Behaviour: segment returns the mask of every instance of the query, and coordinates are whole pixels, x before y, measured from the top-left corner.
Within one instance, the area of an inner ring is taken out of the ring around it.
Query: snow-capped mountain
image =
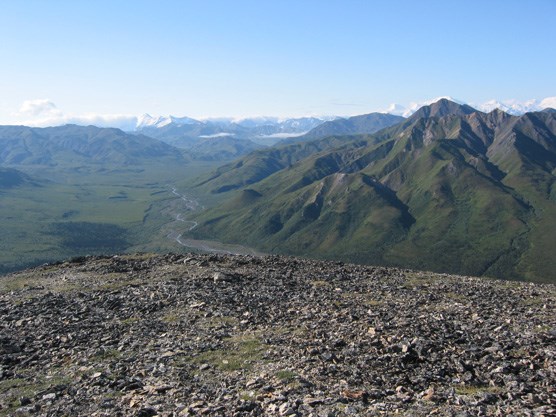
[[[178,126],[185,125],[198,124],[202,123],[200,121],[187,117],[163,116],[152,116],[146,113],[137,118],[136,130],[140,130],[144,128],[160,128],[168,125],[173,123]]]
[[[236,118],[211,118],[198,120],[187,117],[163,116],[152,116],[147,113],[138,118],[135,131],[158,139],[178,147],[187,149],[212,139],[248,141],[261,145],[271,145],[285,138],[300,136],[327,121],[336,119],[336,117],[312,117],[290,118],[266,117]]]
[[[522,101],[512,99],[506,100],[492,100],[482,103],[468,103],[449,97],[439,97],[434,99],[420,102],[413,102],[406,106],[395,103],[391,104],[383,113],[386,113],[408,117],[412,115],[416,111],[423,106],[432,104],[440,99],[444,98],[459,104],[467,104],[478,110],[485,112],[489,112],[497,108],[507,113],[514,115],[521,115],[530,112],[541,111],[547,108],[556,108],[556,97],[549,97],[542,99],[534,99]]]
[[[556,97],[550,97],[540,100],[533,99],[522,102],[515,100],[502,100],[504,101],[491,100],[481,104],[475,105],[477,109],[485,112],[489,112],[497,108],[507,113],[514,115],[521,115],[530,112],[541,111],[547,108],[556,108]]]

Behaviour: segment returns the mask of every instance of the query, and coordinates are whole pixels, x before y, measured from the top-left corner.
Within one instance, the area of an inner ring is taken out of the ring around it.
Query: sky
[[[468,103],[481,103],[491,100],[511,100],[518,102],[556,96],[556,71],[555,34],[556,0],[386,0],[382,1],[356,0],[239,0],[231,1],[109,0],[0,0],[0,124],[26,124],[43,125],[73,122],[123,127],[140,114],[188,116],[195,118],[217,117],[337,115],[345,116],[386,110],[393,102],[404,106],[447,95]]]

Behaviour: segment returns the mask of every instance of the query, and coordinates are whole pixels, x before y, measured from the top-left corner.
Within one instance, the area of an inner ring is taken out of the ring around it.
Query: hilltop
[[[550,415],[556,408],[555,343],[556,339],[555,286],[512,282],[274,256],[265,257],[207,255],[132,255],[78,258],[5,276],[0,282],[0,415],[193,416],[267,416],[432,415]]]

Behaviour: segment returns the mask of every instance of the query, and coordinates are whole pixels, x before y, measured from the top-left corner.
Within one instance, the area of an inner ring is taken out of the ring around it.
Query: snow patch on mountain
[[[495,109],[500,109],[507,113],[515,115],[521,115],[528,112],[540,111],[552,105],[556,105],[556,97],[550,97],[540,100],[534,99],[523,101],[514,100],[514,99],[498,101],[499,100],[491,100],[481,104],[475,105],[473,106],[478,109],[485,112],[489,112]]]
[[[487,113],[497,109],[513,115],[521,115],[530,112],[541,111],[546,108],[556,108],[556,97],[549,97],[542,99],[533,99],[522,101],[513,99],[503,100],[491,100],[481,103],[469,103],[447,96],[443,97],[439,97],[429,100],[418,102],[413,102],[406,106],[395,103],[391,104],[387,109],[381,112],[386,113],[408,117],[418,110],[421,106],[429,105],[443,98],[453,101],[459,104],[467,104],[476,109]]]
[[[136,129],[141,129],[150,127],[153,128],[160,128],[172,124],[178,125],[178,126],[190,124],[195,124],[202,123],[197,120],[187,117],[163,116],[152,116],[148,114],[144,114],[137,119]]]

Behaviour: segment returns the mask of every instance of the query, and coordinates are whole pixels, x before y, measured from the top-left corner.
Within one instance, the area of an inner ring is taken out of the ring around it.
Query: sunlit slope
[[[549,281],[556,280],[554,261],[548,255],[555,242],[556,216],[554,181],[556,128],[553,114],[546,112],[514,117],[499,111],[484,114],[445,100],[422,112],[424,117],[414,117],[362,140],[346,137],[341,146],[331,147],[295,160],[292,164],[271,169],[271,173],[236,182],[233,187],[217,188],[222,175],[217,175],[202,185],[230,195],[225,203],[202,214],[196,233],[256,246],[264,250],[370,263],[376,263],[467,274]],[[226,171],[228,185],[233,183],[234,173],[245,172],[241,161]],[[285,155],[296,155],[283,148]]]

